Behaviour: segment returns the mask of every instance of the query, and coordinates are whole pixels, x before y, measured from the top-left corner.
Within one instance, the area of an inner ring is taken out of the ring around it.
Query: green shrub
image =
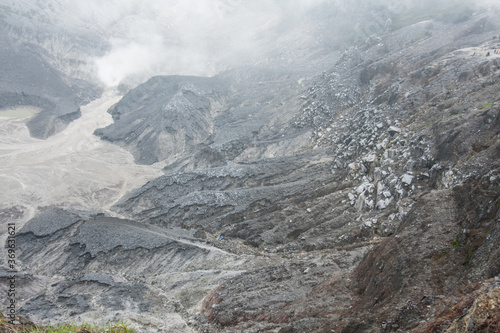
[[[60,324],[52,326],[40,326],[31,324],[19,325],[9,323],[8,319],[0,313],[0,332],[23,333],[132,333],[136,330],[127,327],[127,325],[123,322],[117,322],[111,323],[104,327],[93,324],[86,323],[79,325],[72,323]]]
[[[489,107],[493,105],[495,103],[493,102],[489,103],[488,103],[481,106],[480,109],[484,109]]]

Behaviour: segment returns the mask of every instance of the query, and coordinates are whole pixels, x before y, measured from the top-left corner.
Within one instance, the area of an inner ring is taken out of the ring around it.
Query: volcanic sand
[[[37,208],[52,205],[67,208],[95,212],[104,212],[112,214],[109,209],[123,194],[162,174],[162,165],[158,163],[151,166],[137,165],[129,152],[113,144],[101,140],[93,134],[94,130],[113,123],[112,117],[106,111],[120,100],[121,96],[117,96],[111,92],[106,92],[102,97],[81,108],[82,116],[61,132],[42,141],[31,137],[25,125],[26,119],[6,117],[0,117],[0,210],[6,210],[15,206],[17,211],[23,211],[19,221],[23,223],[33,216]]]

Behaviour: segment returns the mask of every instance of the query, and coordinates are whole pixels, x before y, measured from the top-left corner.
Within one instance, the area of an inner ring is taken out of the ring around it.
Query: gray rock
[[[82,282],[97,282],[101,284],[112,286],[116,285],[115,284],[113,277],[108,275],[95,273],[85,273],[81,279]]]
[[[402,130],[398,127],[394,126],[390,126],[388,129],[389,134],[392,136],[396,135],[394,134],[399,134],[401,131]]]
[[[60,230],[65,229],[78,222],[81,217],[77,215],[59,208],[51,208],[41,212],[36,216],[33,219],[29,220],[19,232],[19,234],[28,233],[32,233],[36,236],[47,236],[51,235]]]
[[[108,217],[97,217],[97,218],[85,221],[79,228],[78,233],[70,239],[71,244],[79,244],[85,246],[85,251],[94,256],[100,252],[107,253],[118,247],[128,250],[139,248],[152,249],[165,246],[174,242],[165,236],[146,229],[140,224],[133,221]]]

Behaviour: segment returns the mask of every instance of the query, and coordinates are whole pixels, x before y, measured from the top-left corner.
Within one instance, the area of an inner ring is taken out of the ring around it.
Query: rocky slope
[[[216,332],[493,332],[498,329],[498,302],[500,263],[500,109],[499,104],[500,56],[492,51],[500,47],[499,10],[493,8],[454,20],[426,20],[393,31],[379,30],[376,36],[343,51],[328,53],[335,64],[317,75],[306,65],[287,70],[273,60],[259,67],[236,68],[211,78],[176,76],[155,77],[132,90],[109,111],[115,122],[94,132],[102,138],[128,149],[140,164],[165,163],[164,175],[125,195],[113,206],[113,217],[91,212],[45,207],[19,231],[16,242],[23,272],[20,276],[21,314],[43,322],[56,318],[98,321],[126,318],[143,331]]]
[[[295,97],[302,89],[303,78],[300,71],[268,70],[262,67],[236,69],[211,78],[180,76],[155,77],[129,92],[110,112],[115,122],[106,128],[96,130],[95,134],[106,140],[122,145],[133,153],[137,163],[152,164],[161,161],[177,164],[177,168],[189,169],[224,165],[226,161],[235,159],[243,153],[254,158],[273,156],[273,150],[269,147],[271,142],[282,145],[286,141],[289,147],[274,148],[282,154],[298,150],[293,140],[305,141],[299,137],[306,131],[297,129],[285,132],[283,128],[291,116],[287,109],[298,109],[298,102]],[[239,159],[250,159],[246,156]]]
[[[128,220],[98,216],[80,216],[57,209],[48,209],[26,224],[17,236],[16,246],[22,250],[21,257],[25,273],[18,278],[18,293],[30,296],[23,306],[23,311],[38,322],[51,318],[66,318],[82,316],[88,321],[117,320],[124,318],[159,327],[166,327],[170,330],[185,330],[185,316],[189,315],[187,311],[195,302],[223,279],[239,274],[247,265],[246,260],[192,238],[189,232],[178,229],[172,231],[150,227]]]
[[[363,46],[347,51],[334,68],[318,77],[303,96],[301,109],[289,122],[288,129],[311,129],[314,137],[301,148],[312,147],[311,153],[236,164],[210,169],[168,174],[150,183],[123,199],[116,208],[120,213],[149,223],[197,230],[198,235],[225,235],[224,247],[237,249],[242,243],[281,258],[283,264],[251,271],[219,286],[204,301],[204,312],[209,322],[226,331],[255,331],[280,327],[284,331],[311,331],[338,330],[346,332],[411,330],[437,314],[448,294],[460,294],[460,286],[498,276],[498,204],[499,110],[495,106],[497,101],[499,60],[491,51],[499,45],[493,36],[498,27],[484,14],[465,24],[450,29],[438,22],[422,22]],[[348,260],[338,258],[338,251],[349,251],[355,258]],[[294,256],[304,252],[309,254],[303,258]]]

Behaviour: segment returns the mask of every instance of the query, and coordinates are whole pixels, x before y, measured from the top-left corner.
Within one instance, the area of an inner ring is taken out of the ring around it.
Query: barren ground
[[[93,135],[95,129],[112,123],[112,117],[105,111],[122,97],[106,92],[101,98],[82,107],[82,117],[72,123],[63,131],[45,140],[41,140],[30,137],[23,118],[0,117],[0,182],[2,189],[0,193],[0,210],[15,207],[23,213],[18,222],[23,223],[32,217],[37,207],[55,205],[81,210],[110,213],[108,208],[125,193],[162,174],[162,165],[145,166],[135,164],[132,155],[127,151],[107,142],[102,141]]]

